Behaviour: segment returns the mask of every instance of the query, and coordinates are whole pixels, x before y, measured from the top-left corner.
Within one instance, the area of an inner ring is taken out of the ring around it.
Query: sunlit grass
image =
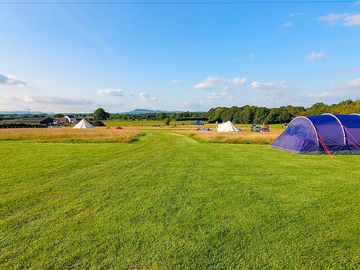
[[[276,125],[270,126],[270,132],[250,132],[250,125],[242,125],[238,127],[242,130],[239,132],[217,132],[212,129],[211,131],[191,130],[177,130],[176,132],[187,136],[196,138],[206,142],[215,143],[228,143],[251,144],[270,144],[282,133],[283,129],[280,125]]]
[[[337,156],[333,161],[325,155],[297,155],[272,149],[267,145],[224,144],[200,143],[189,137],[169,131],[146,131],[146,135],[133,144],[117,143],[44,143],[0,141],[0,269],[359,269],[360,261],[360,180],[360,156]]]
[[[141,133],[135,130],[111,129],[102,128],[90,129],[55,128],[27,129],[20,129],[0,129],[0,141],[23,141],[46,142],[68,142],[91,143],[99,142],[106,143],[116,142],[119,143],[128,143],[134,141],[136,136],[137,136]]]

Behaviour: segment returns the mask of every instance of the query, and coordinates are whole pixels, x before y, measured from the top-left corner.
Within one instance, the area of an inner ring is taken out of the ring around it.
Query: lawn
[[[187,136],[167,131],[146,131],[146,135],[133,143],[43,143],[24,141],[0,141],[0,246],[0,269],[33,268],[40,269],[271,269],[360,269],[360,156],[336,156],[334,161],[325,155],[315,156],[290,154],[272,149],[266,145],[224,144],[201,143]]]

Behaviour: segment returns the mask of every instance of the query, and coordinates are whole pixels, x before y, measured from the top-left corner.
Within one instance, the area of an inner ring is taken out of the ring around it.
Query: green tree
[[[107,112],[102,108],[99,108],[95,110],[93,114],[94,121],[97,121],[108,120],[106,119],[110,118],[110,114]]]

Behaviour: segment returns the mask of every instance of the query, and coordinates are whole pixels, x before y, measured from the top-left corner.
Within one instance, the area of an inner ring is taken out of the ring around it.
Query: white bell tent
[[[218,125],[217,130],[217,132],[239,132],[240,130],[236,127],[235,127],[231,121],[228,121],[222,124]]]
[[[93,126],[88,122],[84,119],[82,119],[82,120],[72,128],[77,129],[92,129],[95,127]]]

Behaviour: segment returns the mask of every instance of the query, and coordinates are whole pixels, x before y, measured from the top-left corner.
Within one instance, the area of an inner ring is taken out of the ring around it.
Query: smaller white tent
[[[84,119],[82,119],[82,120],[72,128],[77,129],[91,129],[95,127],[93,126],[88,122]]]
[[[240,130],[236,127],[235,127],[231,121],[228,121],[222,124],[218,125],[217,130],[217,132],[239,132]]]

